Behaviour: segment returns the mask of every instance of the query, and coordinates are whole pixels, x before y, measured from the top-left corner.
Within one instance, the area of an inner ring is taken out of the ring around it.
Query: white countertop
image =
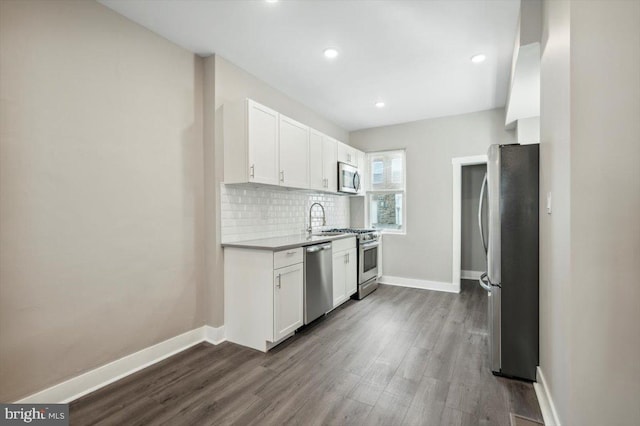
[[[355,234],[346,234],[330,235],[316,235],[308,236],[303,234],[299,234],[280,237],[267,238],[243,241],[225,243],[221,243],[222,247],[229,247],[242,248],[277,251],[311,245],[351,237],[355,238]]]

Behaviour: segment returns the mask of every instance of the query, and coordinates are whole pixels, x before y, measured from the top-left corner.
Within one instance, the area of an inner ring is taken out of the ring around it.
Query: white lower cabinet
[[[346,275],[347,253],[345,250],[340,252],[333,252],[333,306],[334,308],[346,300]]]
[[[265,352],[279,342],[293,334],[295,330],[303,325],[303,296],[304,274],[302,247],[278,252],[268,250],[227,247],[224,250],[224,276],[225,336],[228,341]]]
[[[303,290],[304,274],[303,262],[287,267],[274,270],[274,341],[277,341],[285,337],[303,325]]]
[[[357,251],[355,247],[355,238],[344,239],[333,241],[333,307],[335,308],[349,299],[357,290]]]
[[[357,292],[357,250],[354,248],[347,251],[347,262],[345,282],[346,290],[347,297],[349,297]]]

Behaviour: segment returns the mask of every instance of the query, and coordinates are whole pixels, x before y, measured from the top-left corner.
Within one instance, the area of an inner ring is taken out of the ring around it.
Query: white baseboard
[[[534,388],[542,414],[545,426],[561,426],[557,411],[550,392],[541,369],[539,365],[536,370],[537,376],[537,383],[534,383]]]
[[[38,392],[20,400],[15,403],[68,403],[138,371],[163,360],[188,348],[204,341],[214,344],[224,342],[224,327],[215,328],[208,326],[204,326],[189,331],[114,361],[53,386]]]
[[[224,329],[224,326],[218,327],[217,328],[205,325],[201,328],[203,328],[203,335],[204,341],[208,342],[212,344],[217,345],[225,341],[226,341]]]
[[[405,287],[440,291],[456,293],[460,293],[460,286],[452,283],[432,281],[417,279],[399,277],[384,275],[379,278],[379,283],[384,284]]]
[[[479,280],[481,275],[484,272],[479,271],[465,270],[461,270],[461,279],[478,280]]]

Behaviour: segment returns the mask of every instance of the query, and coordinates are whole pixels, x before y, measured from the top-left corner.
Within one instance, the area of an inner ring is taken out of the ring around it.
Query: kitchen
[[[633,1],[369,2],[278,2],[4,1],[0,3],[1,184],[0,402],[67,406],[73,423],[209,424],[214,423],[503,424],[525,420],[553,424],[630,424],[638,417],[639,378],[635,366],[639,357],[637,293],[638,213],[638,116],[640,112],[638,3]],[[529,381],[495,377],[489,364],[487,294],[459,265],[458,171],[482,157],[492,144],[540,146],[539,360]],[[359,247],[377,243],[374,276],[367,277]],[[353,234],[327,235],[332,228],[374,229],[361,241]],[[281,306],[269,299],[294,281]],[[305,284],[321,295],[305,308]],[[251,111],[261,111],[259,132],[252,134]],[[527,84],[527,71],[538,69],[538,85]],[[306,150],[294,142],[302,134],[309,139]],[[606,149],[604,141],[616,140],[616,150]],[[470,58],[485,53],[484,63]]]

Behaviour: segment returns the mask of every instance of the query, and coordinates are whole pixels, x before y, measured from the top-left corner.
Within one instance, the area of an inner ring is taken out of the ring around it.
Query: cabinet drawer
[[[348,238],[340,239],[332,241],[332,249],[333,253],[336,253],[344,250],[348,250],[356,247],[356,241],[355,237],[352,237]]]
[[[288,266],[303,262],[303,248],[293,248],[287,250],[279,251],[274,253],[274,269],[277,269]]]

